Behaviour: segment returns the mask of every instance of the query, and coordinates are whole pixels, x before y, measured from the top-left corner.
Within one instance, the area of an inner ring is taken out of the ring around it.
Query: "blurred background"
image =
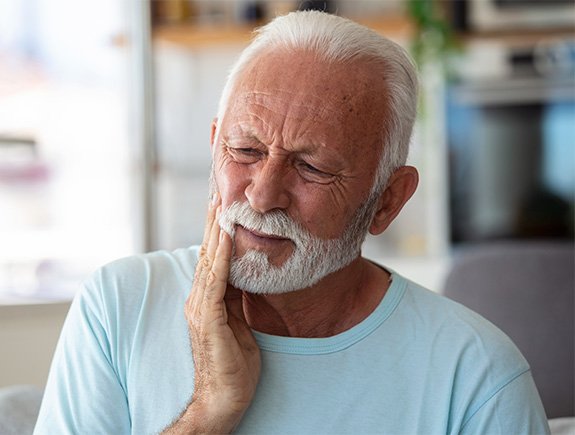
[[[367,240],[364,254],[439,292],[447,274],[461,249],[497,241],[555,240],[573,244],[575,175],[575,6],[572,0],[341,0],[337,1],[101,0],[0,0],[0,323],[0,335],[18,355],[28,355],[30,362],[4,357],[6,379],[0,379],[0,385],[18,381],[43,384],[53,346],[69,302],[83,279],[99,266],[118,257],[158,249],[173,249],[201,242],[210,168],[209,135],[219,96],[229,68],[250,39],[252,30],[280,13],[313,7],[355,19],[408,48],[417,60],[422,82],[420,109],[409,162],[419,168],[422,179],[417,193],[385,235]],[[27,334],[39,327],[46,339],[30,348]]]

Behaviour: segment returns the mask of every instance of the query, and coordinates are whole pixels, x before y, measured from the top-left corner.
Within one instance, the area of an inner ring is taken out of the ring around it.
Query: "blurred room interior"
[[[484,246],[530,243],[570,246],[568,279],[573,280],[575,168],[575,3],[571,0],[387,0],[290,1],[158,0],[147,1],[1,0],[0,5],[0,349],[0,387],[18,384],[44,385],[52,353],[70,301],[84,278],[100,265],[126,255],[158,249],[173,249],[200,243],[208,195],[210,125],[228,69],[249,40],[253,29],[275,16],[303,7],[324,9],[359,21],[410,49],[418,61],[422,87],[419,115],[409,160],[421,171],[421,187],[391,228],[381,236],[367,239],[363,254],[440,293],[460,256]],[[566,314],[573,336],[573,309]],[[573,339],[567,351],[573,366]],[[573,289],[565,306],[573,308]]]

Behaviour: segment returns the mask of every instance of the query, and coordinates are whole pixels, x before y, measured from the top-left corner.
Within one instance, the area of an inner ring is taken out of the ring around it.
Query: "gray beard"
[[[267,255],[260,251],[250,249],[241,257],[232,255],[229,280],[230,284],[239,289],[256,294],[279,294],[306,288],[312,286],[328,275],[341,269],[348,265],[360,255],[362,245],[376,210],[378,195],[372,194],[356,212],[340,238],[324,240],[313,235],[299,224],[291,219],[284,211],[276,210],[263,214],[255,212],[247,202],[240,203],[235,202],[220,213],[219,223],[222,229],[234,238],[236,224],[249,230],[290,239],[294,245],[294,252],[280,267],[271,264]]]

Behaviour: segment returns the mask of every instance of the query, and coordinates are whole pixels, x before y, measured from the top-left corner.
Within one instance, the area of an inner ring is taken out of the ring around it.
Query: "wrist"
[[[229,412],[217,405],[210,405],[202,401],[193,399],[185,410],[175,422],[162,432],[163,435],[176,434],[187,434],[191,435],[208,434],[226,434],[232,432],[241,420],[243,413]]]

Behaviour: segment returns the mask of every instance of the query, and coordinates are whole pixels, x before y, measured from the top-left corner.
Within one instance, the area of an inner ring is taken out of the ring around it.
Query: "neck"
[[[243,304],[246,319],[251,328],[264,333],[283,336],[312,338],[332,336],[351,328],[369,316],[381,301],[388,287],[389,273],[363,258],[359,257],[348,266],[323,278],[320,282],[309,288],[277,295],[258,295],[245,292]]]

